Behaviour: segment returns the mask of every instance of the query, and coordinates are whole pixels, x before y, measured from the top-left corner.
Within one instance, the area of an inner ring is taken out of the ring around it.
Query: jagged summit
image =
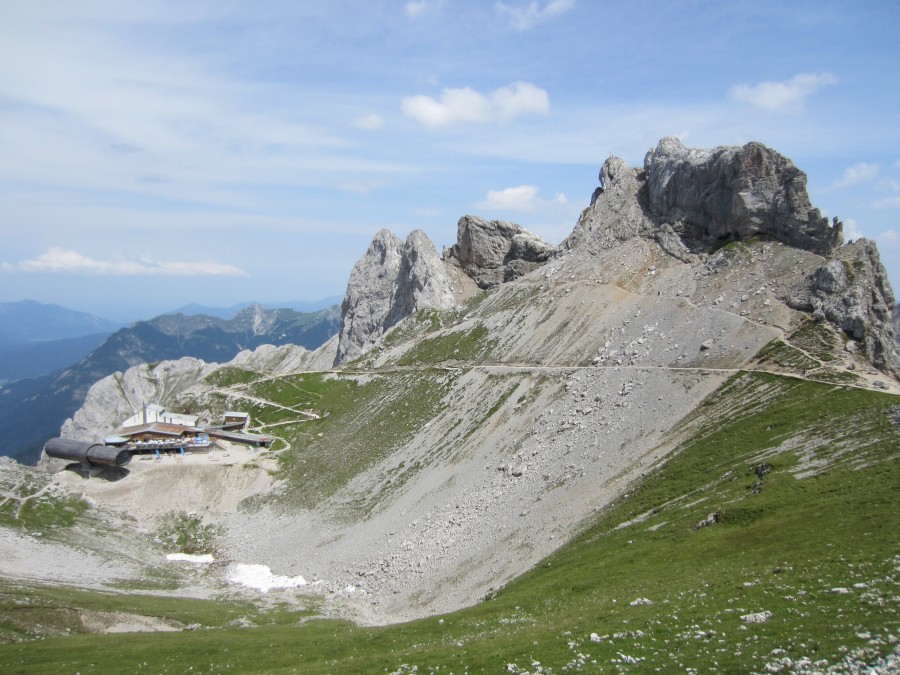
[[[590,207],[583,213],[573,233],[562,245],[565,250],[585,246],[604,249],[638,235],[655,239],[671,254],[683,259],[690,253],[709,252],[726,243],[761,237],[826,256],[834,252],[844,241],[841,222],[830,223],[809,201],[805,175],[788,158],[758,142],[712,149],[688,149],[675,137],[665,137],[646,154],[643,169],[634,169],[618,157],[611,157],[604,164],[600,174],[601,187],[595,191]]]
[[[426,234],[420,230],[413,231],[404,243],[389,230],[383,229],[376,234],[367,251],[353,268],[342,307],[342,324],[335,366],[363,354],[385,332],[415,311],[422,309],[446,309],[478,291],[518,278],[542,265],[555,253],[556,248],[518,225],[502,221],[489,221],[473,216],[464,216],[459,220],[457,243],[441,257]]]
[[[569,237],[557,248],[516,224],[466,215],[458,221],[457,242],[440,257],[425,234],[416,230],[404,244],[387,230],[379,232],[351,275],[344,304],[341,344],[335,366],[363,354],[386,331],[419,308],[443,309],[481,289],[487,289],[525,277],[552,260],[575,253],[586,270],[623,258],[606,255],[629,242],[644,242],[652,247],[634,260],[635,271],[654,260],[685,264],[695,289],[706,285],[695,280],[721,270],[722,257],[709,258],[728,244],[777,244],[802,254],[803,265],[759,267],[758,259],[749,259],[742,272],[733,269],[716,294],[743,285],[771,305],[772,300],[819,322],[828,322],[857,344],[874,366],[897,377],[900,366],[891,320],[894,297],[874,243],[864,240],[844,247],[841,221],[830,222],[809,202],[805,174],[783,155],[755,141],[740,147],[688,149],[676,138],[666,137],[647,153],[643,168],[634,168],[618,157],[609,157],[601,168],[599,186]],[[766,283],[752,290],[748,286],[754,277],[768,278],[769,289],[765,294]],[[751,312],[747,305],[732,308],[743,317]],[[702,304],[709,300],[700,292],[696,300]]]
[[[424,232],[415,229],[404,242],[386,228],[376,234],[367,251],[353,268],[342,305],[342,320],[335,366],[354,358],[362,353],[387,330],[414,311],[425,308],[445,309],[454,305],[455,299],[451,279],[433,244]]]

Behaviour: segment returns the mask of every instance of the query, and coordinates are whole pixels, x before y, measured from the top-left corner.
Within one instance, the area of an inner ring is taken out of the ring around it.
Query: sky
[[[440,250],[455,243],[457,219],[466,214],[516,222],[556,244],[570,232],[598,183],[598,170],[612,154],[637,166],[663,136],[676,135],[690,148],[762,142],[784,154],[807,174],[811,201],[827,215],[843,220],[847,237],[875,239],[894,288],[900,291],[900,7],[898,1],[606,2],[580,0],[243,1],[1,0],[0,22],[0,302],[36,299],[122,321],[142,319],[191,303],[225,307],[244,301],[312,300],[343,295],[350,271],[379,228],[389,228],[401,237],[421,227]]]

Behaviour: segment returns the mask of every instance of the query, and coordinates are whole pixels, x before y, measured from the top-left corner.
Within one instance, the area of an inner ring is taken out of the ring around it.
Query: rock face
[[[812,313],[818,320],[830,322],[859,344],[875,366],[897,376],[900,366],[891,320],[894,297],[874,243],[865,240],[842,247],[843,233],[840,221],[830,224],[810,203],[806,189],[806,176],[789,159],[757,142],[740,147],[721,147],[710,150],[685,148],[677,138],[664,138],[646,156],[643,169],[632,169],[620,158],[610,157],[602,166],[599,187],[572,234],[561,245],[563,251],[581,250],[595,256],[635,237],[655,241],[664,252],[685,263],[697,263],[725,244],[760,238],[823,256],[823,265],[792,288],[782,299],[791,308]]]
[[[433,244],[421,230],[412,231],[405,243],[385,228],[377,233],[367,251],[354,267],[351,273],[342,307],[342,318],[335,366],[360,355],[390,328],[415,311],[427,308],[445,309],[454,305],[454,298],[450,278]]]
[[[900,302],[893,307],[892,313],[892,324],[894,332],[895,342],[900,343]]]
[[[219,366],[195,358],[187,357],[174,361],[163,361],[154,367],[147,364],[139,365],[103,378],[91,386],[81,408],[63,424],[61,432],[62,437],[86,441],[97,441],[113,432],[121,422],[147,403],[158,403],[166,395],[173,396],[186,391]]]
[[[805,288],[800,289],[794,298],[786,298],[787,303],[794,308],[812,312],[817,321],[829,321],[862,346],[874,366],[897,376],[900,372],[900,361],[897,354],[894,330],[892,324],[892,310],[895,306],[893,293],[874,242],[863,239],[842,247],[821,267],[808,277]]]
[[[479,217],[467,215],[458,220],[457,243],[447,251],[445,258],[450,264],[457,264],[483,290],[522,276],[542,265],[555,253],[556,249],[536,235],[515,224],[503,221],[487,221]]]
[[[762,237],[823,255],[831,254],[843,241],[842,225],[836,221],[832,226],[810,203],[806,189],[806,176],[787,158],[759,143],[749,143],[742,147],[719,147],[711,150],[686,148],[678,139],[666,137],[646,155],[643,170],[632,169],[621,159],[612,157],[605,162],[600,175],[602,187],[595,191],[591,205],[583,214],[574,232],[563,244],[565,250],[585,245],[600,251],[637,235],[656,239],[667,252],[687,261],[690,254],[709,251],[729,242]]]
[[[688,149],[676,138],[668,137],[661,140],[656,149],[649,152],[645,159],[648,208],[658,223],[669,223],[691,249],[710,249],[729,241],[744,240],[757,236],[778,240],[788,245],[824,255],[830,254],[844,242],[842,228],[838,222],[832,227],[810,203],[806,188],[806,175],[787,158],[759,143],[752,142],[740,147],[720,147],[712,150]]]

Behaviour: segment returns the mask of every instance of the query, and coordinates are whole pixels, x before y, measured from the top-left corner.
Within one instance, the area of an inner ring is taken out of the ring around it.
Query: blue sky
[[[468,213],[518,222],[556,244],[570,232],[597,183],[598,169],[611,153],[637,165],[663,135],[678,135],[688,146],[707,147],[762,141],[791,158],[808,175],[811,200],[828,215],[842,218],[849,236],[875,239],[896,290],[900,286],[900,2],[602,2],[582,0],[291,2],[260,1],[127,2],[6,0],[0,11],[0,302],[35,298],[125,321],[142,318],[192,302],[224,307],[245,300],[277,301],[342,295],[351,269],[377,230],[386,226],[404,238],[414,228],[424,228],[439,250],[454,243],[458,217]]]

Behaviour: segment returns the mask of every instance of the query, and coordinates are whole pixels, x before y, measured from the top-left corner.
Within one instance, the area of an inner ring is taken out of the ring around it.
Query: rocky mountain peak
[[[433,244],[424,232],[417,230],[411,233],[405,243],[387,229],[382,229],[374,237],[368,249],[352,270],[343,303],[340,335],[335,366],[358,356],[391,327],[416,310],[426,308],[446,309],[454,304],[451,282],[443,263]]]
[[[458,220],[457,241],[440,259],[427,235],[416,230],[404,242],[385,229],[379,232],[352,272],[342,310],[340,342],[335,365],[360,355],[390,328],[418,309],[451,307],[461,295],[459,289],[465,282],[484,290],[517,279],[568,252],[578,252],[592,261],[607,260],[613,249],[633,240],[656,244],[656,250],[698,271],[728,244],[761,240],[803,253],[810,264],[785,286],[780,301],[821,321],[830,322],[861,348],[875,366],[897,376],[900,368],[891,322],[893,295],[875,245],[868,241],[842,247],[842,225],[836,218],[832,224],[809,202],[805,174],[789,159],[760,143],[704,149],[687,148],[678,138],[665,137],[646,155],[643,168],[634,168],[618,157],[607,158],[599,173],[600,184],[570,236],[557,248],[516,224],[466,215]]]
[[[832,225],[809,202],[805,176],[788,158],[758,142],[751,142],[741,147],[720,147],[710,150],[686,148],[677,138],[667,137],[646,155],[644,166],[647,207],[653,219],[660,224],[669,222],[690,248],[708,250],[729,241],[744,240],[759,236],[824,255],[831,253],[843,243],[842,225],[837,221]]]
[[[586,247],[595,251],[605,250],[634,236],[657,240],[671,254],[687,262],[690,254],[709,252],[728,242],[748,240],[758,236],[823,255],[833,253],[844,241],[841,222],[830,223],[809,201],[805,175],[788,158],[758,142],[752,142],[740,147],[726,146],[709,149],[689,149],[675,137],[666,137],[647,153],[642,170],[634,169],[618,157],[607,158],[600,172],[601,186],[595,191],[589,208],[583,214],[574,232],[563,244],[564,249]]]

